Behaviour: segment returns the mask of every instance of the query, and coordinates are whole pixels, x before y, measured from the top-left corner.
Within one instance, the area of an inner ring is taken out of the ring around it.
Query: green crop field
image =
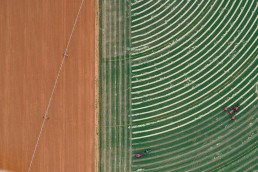
[[[241,172],[258,170],[257,148],[258,144],[258,73],[257,28],[258,2],[253,0],[100,0],[100,26],[99,30],[100,40],[99,44],[100,50],[100,77],[99,152],[99,172],[161,172],[208,171]],[[151,149],[150,153],[139,158],[134,155],[147,149]],[[239,110],[229,114],[229,110],[224,111],[224,107],[233,108],[240,104]],[[231,120],[232,115],[235,119]]]

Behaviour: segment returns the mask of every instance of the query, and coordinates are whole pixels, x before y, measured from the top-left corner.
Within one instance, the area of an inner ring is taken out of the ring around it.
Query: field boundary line
[[[94,134],[95,140],[94,138],[95,142],[95,171],[98,172],[99,172],[99,145],[99,123],[99,84],[99,62],[100,64],[99,57],[99,33],[100,31],[99,26],[99,22],[100,18],[99,13],[100,9],[99,5],[99,1],[98,0],[93,2],[95,2],[95,61],[94,59],[95,63],[95,136]]]

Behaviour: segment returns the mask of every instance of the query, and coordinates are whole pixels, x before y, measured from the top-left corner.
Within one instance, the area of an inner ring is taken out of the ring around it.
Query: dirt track
[[[47,105],[64,51],[81,1],[77,0],[72,1],[68,0],[46,0],[42,1],[28,0],[19,1],[17,0],[2,0],[0,7],[0,119],[0,169],[5,169],[20,172],[27,172],[33,151]],[[94,161],[95,157],[94,145],[95,127],[94,111],[95,101],[95,59],[95,8],[94,0],[85,0],[71,43],[70,48],[68,52],[69,56],[65,61],[51,106],[49,110],[49,119],[46,123],[32,167],[32,172],[68,172],[72,171],[81,172],[92,172],[96,170]]]

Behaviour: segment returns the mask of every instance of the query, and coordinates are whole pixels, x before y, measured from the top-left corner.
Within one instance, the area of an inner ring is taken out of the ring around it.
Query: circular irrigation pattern
[[[246,171],[257,170],[256,162],[257,138],[258,95],[257,16],[257,0],[224,0],[220,1],[216,0],[131,0],[131,34],[132,80],[131,91],[132,107],[131,112],[132,128],[132,143],[133,155],[150,148],[151,152],[140,158],[132,157],[132,171],[148,171],[152,172],[161,171]],[[226,107],[232,108],[240,104],[240,109],[232,115],[222,109]],[[235,114],[235,120],[230,119]]]

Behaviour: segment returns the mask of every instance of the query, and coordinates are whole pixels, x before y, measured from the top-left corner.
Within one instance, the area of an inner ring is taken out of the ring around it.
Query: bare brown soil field
[[[4,169],[19,172],[26,172],[28,169],[44,115],[64,52],[67,43],[81,2],[81,0],[46,0],[42,1],[28,0],[1,0],[0,5],[0,121],[0,169]],[[33,163],[31,172],[92,172],[96,170],[95,165],[95,74],[95,0],[85,0],[71,42],[68,52],[69,56],[65,60],[49,112],[49,118],[46,122]]]

